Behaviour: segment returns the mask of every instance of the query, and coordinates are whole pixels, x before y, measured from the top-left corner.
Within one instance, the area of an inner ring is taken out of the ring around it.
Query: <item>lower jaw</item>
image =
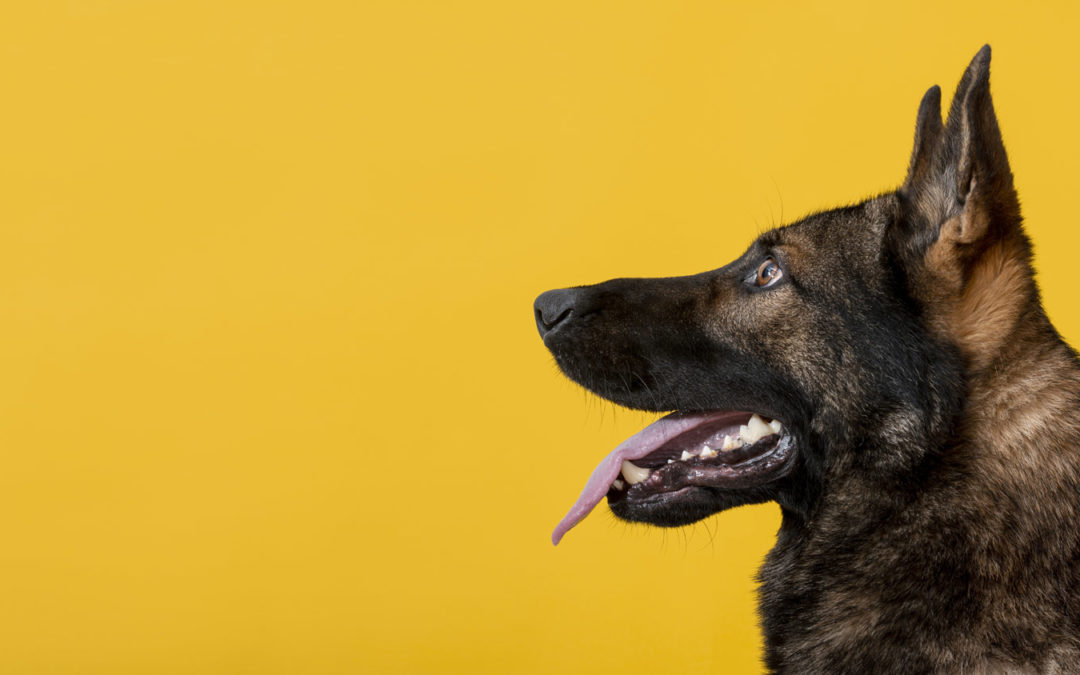
[[[609,505],[614,515],[624,521],[647,524],[660,527],[679,527],[692,524],[722,511],[739,506],[768,502],[777,499],[777,491],[768,485],[734,492],[723,492],[702,488],[687,488],[637,501],[622,500],[614,501],[609,500]]]
[[[651,476],[649,480],[629,487],[623,491],[612,488],[607,495],[609,506],[616,516],[624,520],[668,527],[687,525],[734,506],[765,502],[776,498],[778,482],[790,473],[795,463],[795,445],[791,436],[784,436],[773,449],[760,456],[732,466],[733,472],[722,476],[688,476],[683,482],[656,480],[660,476]]]

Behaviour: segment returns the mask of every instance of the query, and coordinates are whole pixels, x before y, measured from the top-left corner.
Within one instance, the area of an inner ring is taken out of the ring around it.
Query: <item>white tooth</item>
[[[739,434],[736,440],[748,442],[752,443],[753,441],[748,440],[751,434],[749,427],[746,425],[741,425],[739,428]]]
[[[685,461],[693,458],[695,456],[693,455],[687,451],[683,451],[680,458],[681,461]]]
[[[700,457],[704,459],[711,458],[718,456],[718,452],[707,445],[705,445],[700,455]]]
[[[753,414],[746,426],[747,432],[742,432],[742,427],[740,427],[740,434],[744,441],[751,444],[772,433],[772,429],[756,414]]]
[[[736,440],[729,436],[725,435],[723,444],[721,449],[725,451],[734,449],[739,447]]]
[[[769,423],[769,427],[770,427],[774,433],[779,434],[783,431],[783,427],[782,423],[778,420],[773,420]]]
[[[615,489],[620,491],[624,490],[624,484],[622,480],[618,479],[615,479],[612,484]]]
[[[633,485],[645,480],[651,473],[649,469],[636,466],[627,460],[623,460],[621,468],[621,474],[628,484]]]
[[[672,459],[674,458],[670,458],[667,460],[667,464],[673,464],[676,460]]]

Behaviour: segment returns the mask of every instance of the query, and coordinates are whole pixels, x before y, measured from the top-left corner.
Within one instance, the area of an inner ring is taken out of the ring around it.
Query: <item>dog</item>
[[[914,146],[902,186],[857,204],[814,214],[764,233],[736,260],[713,271],[675,278],[623,279],[542,293],[533,304],[537,328],[563,374],[607,400],[631,408],[668,414],[619,446],[598,466],[578,500],[552,536],[555,543],[605,497],[617,518],[666,527],[682,526],[738,505],[776,500],[783,514],[777,540],[759,572],[759,612],[765,640],[765,665],[773,673],[887,673],[1080,672],[1080,361],[1042,308],[1013,178],[989,91],[989,44],[970,61],[943,123],[940,88],[929,88],[918,108]]]

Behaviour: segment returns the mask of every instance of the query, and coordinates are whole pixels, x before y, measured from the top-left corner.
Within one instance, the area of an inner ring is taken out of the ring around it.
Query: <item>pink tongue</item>
[[[552,535],[553,544],[557,545],[565,533],[586,517],[605,496],[610,486],[619,474],[621,470],[622,461],[638,459],[647,455],[672,439],[691,429],[717,417],[717,411],[695,414],[674,413],[656,421],[622,443],[598,464],[578,499],[555,529]]]

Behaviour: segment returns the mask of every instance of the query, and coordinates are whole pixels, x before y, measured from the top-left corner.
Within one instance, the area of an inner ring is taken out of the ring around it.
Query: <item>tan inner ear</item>
[[[980,208],[978,204],[977,179],[972,177],[965,200],[965,207],[959,216],[955,236],[957,243],[968,244],[978,241],[986,232],[989,220],[986,208]]]

